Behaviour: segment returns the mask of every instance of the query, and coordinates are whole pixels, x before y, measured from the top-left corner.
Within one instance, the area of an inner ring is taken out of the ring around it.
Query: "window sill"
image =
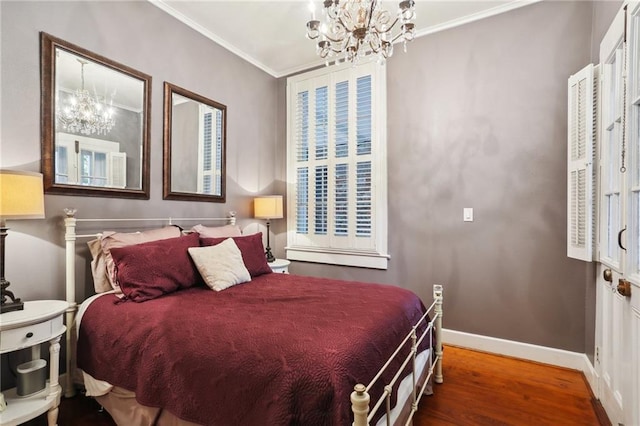
[[[295,247],[286,247],[287,259],[295,261],[299,261],[328,264],[359,267],[386,270],[388,266],[389,255],[386,255],[372,252],[340,251]]]

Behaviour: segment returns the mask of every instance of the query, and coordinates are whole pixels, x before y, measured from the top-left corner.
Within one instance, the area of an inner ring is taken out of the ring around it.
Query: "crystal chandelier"
[[[66,105],[61,109],[57,107],[56,116],[59,124],[66,130],[73,133],[79,133],[87,135],[96,134],[103,135],[111,131],[115,124],[114,111],[111,105],[106,105],[102,97],[97,96],[93,96],[85,89],[84,66],[89,62],[79,59],[77,59],[81,66],[81,89],[76,89],[66,102]]]
[[[397,41],[403,41],[405,53],[407,42],[413,40],[415,33],[414,23],[415,15],[415,5],[414,0],[404,0],[399,2],[397,14],[395,18],[386,10],[382,9],[378,0],[324,0],[323,4],[322,17],[318,21],[315,16],[315,8],[310,3],[311,20],[307,22],[307,38],[314,40],[318,39],[317,46],[317,52],[320,57],[327,60],[335,56],[337,60],[343,59],[355,63],[360,58],[371,53],[378,55],[379,60],[383,62],[393,54],[393,43]],[[398,31],[394,37],[393,33],[394,29]]]

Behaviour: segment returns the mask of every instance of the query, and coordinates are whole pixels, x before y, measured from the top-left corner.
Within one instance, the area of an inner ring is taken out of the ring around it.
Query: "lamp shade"
[[[283,218],[283,197],[280,195],[271,195],[269,196],[262,196],[254,199],[254,217],[261,219],[278,219]]]
[[[37,219],[44,218],[44,207],[43,176],[39,173],[11,170],[0,170],[0,219]]]

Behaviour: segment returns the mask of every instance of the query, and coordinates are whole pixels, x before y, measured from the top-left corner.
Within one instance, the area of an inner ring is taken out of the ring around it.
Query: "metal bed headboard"
[[[65,255],[66,259],[65,278],[65,296],[69,306],[66,311],[66,322],[67,326],[66,335],[66,376],[65,397],[69,398],[75,395],[73,380],[71,356],[72,352],[72,335],[75,316],[77,309],[75,286],[76,286],[75,267],[75,247],[78,239],[98,238],[102,233],[76,234],[76,225],[80,223],[125,223],[138,224],[145,223],[152,224],[176,225],[180,223],[194,223],[198,222],[213,223],[222,223],[236,225],[236,211],[230,211],[227,217],[194,217],[190,218],[178,217],[142,218],[76,218],[77,209],[71,208],[64,208],[65,216],[64,220],[65,230]]]

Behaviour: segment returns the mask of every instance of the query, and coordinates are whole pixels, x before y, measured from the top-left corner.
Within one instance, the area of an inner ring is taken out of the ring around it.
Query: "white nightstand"
[[[0,414],[0,426],[11,426],[23,423],[48,411],[48,422],[49,426],[57,425],[58,410],[61,394],[61,387],[59,383],[59,367],[60,339],[66,328],[63,324],[63,315],[68,306],[68,302],[52,300],[24,302],[24,310],[4,313],[0,315],[0,353],[6,353],[30,347],[32,351],[32,359],[40,358],[40,344],[48,341],[50,354],[49,367],[49,380],[44,390],[29,396],[23,397],[17,396],[16,387],[2,392],[7,403],[7,407]]]
[[[276,259],[274,262],[268,263],[270,267],[274,273],[283,273],[287,274],[289,273],[288,268],[290,264],[290,261],[285,259]]]

